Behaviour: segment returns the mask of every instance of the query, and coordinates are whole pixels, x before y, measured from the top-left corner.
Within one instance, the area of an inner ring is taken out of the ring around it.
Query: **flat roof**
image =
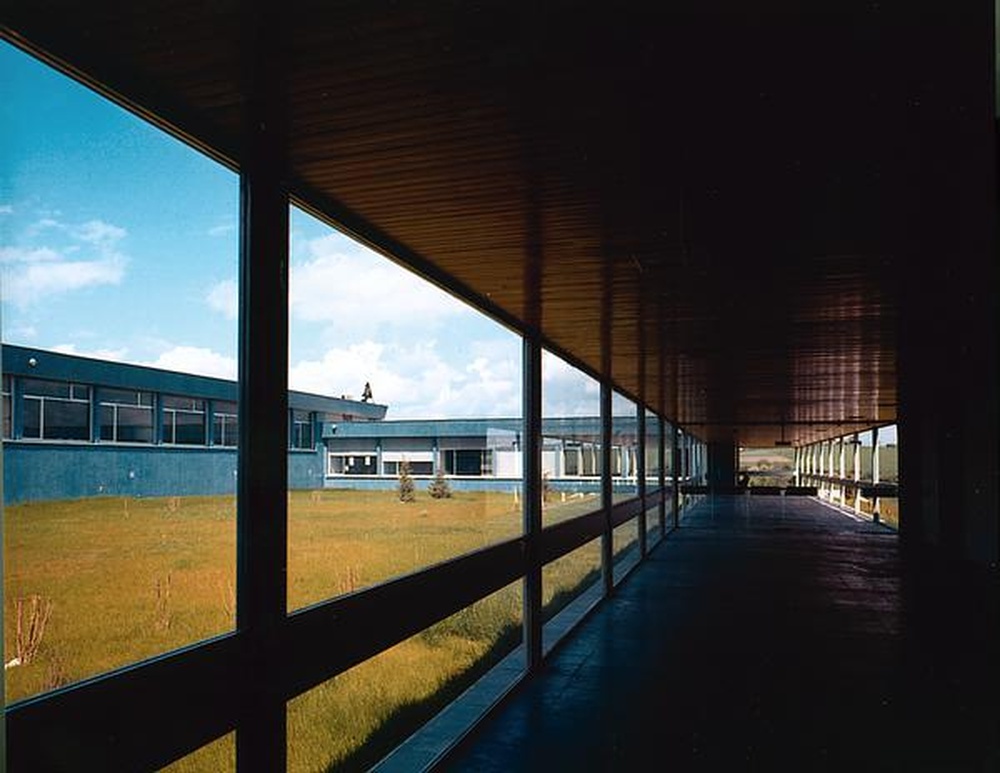
[[[446,437],[483,437],[492,432],[510,432],[521,433],[523,429],[523,419],[512,417],[477,418],[427,419],[407,419],[366,422],[323,422],[322,439],[352,438],[423,438]],[[542,418],[542,435],[599,442],[601,431],[600,417],[595,416],[557,417]],[[638,427],[638,420],[632,417],[613,417],[613,435],[636,434]]]
[[[238,396],[237,382],[221,378],[162,369],[10,344],[2,344],[2,373],[23,377],[77,382],[112,388],[144,390],[210,399],[236,401]],[[347,414],[370,420],[381,420],[387,412],[387,405],[289,390],[289,404],[292,408],[319,412]]]

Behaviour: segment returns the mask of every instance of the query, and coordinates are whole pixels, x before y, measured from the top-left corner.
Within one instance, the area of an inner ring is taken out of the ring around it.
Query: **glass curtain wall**
[[[896,425],[890,425],[879,428],[877,450],[878,475],[877,482],[898,485],[898,430]],[[891,495],[892,489],[887,489],[878,496],[878,509],[880,521],[894,528],[898,528],[900,518],[898,496]],[[875,474],[875,462],[873,457],[873,478]]]
[[[430,283],[293,207],[290,216],[289,389],[339,400],[344,414],[291,412],[289,428],[288,607],[290,611],[365,589],[522,534],[522,346],[520,337]],[[441,634],[440,625],[359,665],[288,704],[292,769],[318,769],[365,760],[404,739],[449,692],[444,685],[463,684],[519,641],[520,594],[513,586],[494,601],[484,600],[455,616],[462,621]],[[309,738],[325,726],[352,740],[348,748]],[[547,497],[554,513],[562,506],[561,492]],[[405,710],[407,721],[391,719]]]
[[[3,461],[16,485],[4,488],[5,688],[13,703],[236,629],[236,498],[238,447],[239,181],[235,173],[16,50],[0,43],[0,63],[18,108],[5,111],[5,151],[18,160],[9,202],[2,202],[3,342],[18,353],[3,360]],[[523,529],[522,342],[518,335],[293,206],[290,213],[287,610],[292,614],[518,537]],[[288,702],[290,769],[368,766],[521,642],[521,584],[517,581]],[[543,354],[543,527],[550,528],[600,511],[602,462],[599,384],[552,353]],[[611,489],[615,504],[636,500],[642,455],[650,491],[672,450],[660,459],[657,417],[647,410],[644,453],[637,424],[641,407],[616,392],[612,408]],[[543,619],[552,625],[569,607],[601,592],[600,538],[543,568]],[[234,768],[234,735],[229,732],[173,764],[175,770]],[[637,561],[641,507],[613,532],[616,569]]]
[[[599,511],[601,507],[601,446],[600,387],[597,381],[547,350],[542,351],[542,423],[543,527]],[[545,565],[542,570],[542,616],[547,625],[544,634],[547,644],[565,628],[564,622],[578,620],[580,611],[600,589],[601,568],[600,539],[594,539],[574,551]]]
[[[675,497],[678,493],[676,488],[675,473],[675,464],[676,456],[674,450],[674,439],[676,435],[676,426],[666,419],[663,423],[664,439],[664,457],[663,462],[666,505],[666,526],[668,531],[673,528],[674,518]]]
[[[660,486],[661,461],[660,454],[660,424],[659,417],[651,410],[645,408],[645,469],[646,491],[648,496],[659,490]],[[659,516],[660,508],[659,504],[651,504],[646,510],[645,526],[646,524],[648,545],[650,546],[660,537],[661,533]]]
[[[612,502],[616,504],[635,499],[638,495],[638,467],[639,441],[637,405],[632,401],[616,391],[612,395],[612,435],[611,458]],[[616,580],[639,559],[638,533],[642,526],[641,507],[633,516],[613,529],[613,549]]]
[[[4,130],[5,182],[0,243],[2,296],[4,461],[9,483],[4,489],[5,682],[7,702],[16,702],[234,629],[235,619],[235,437],[227,450],[210,448],[205,431],[206,408],[213,392],[231,390],[235,400],[238,179],[231,171],[8,44],[0,42],[0,69],[4,74]]]

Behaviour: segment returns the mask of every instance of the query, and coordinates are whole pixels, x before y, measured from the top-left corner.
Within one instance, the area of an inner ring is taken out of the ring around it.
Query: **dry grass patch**
[[[6,508],[5,644],[8,654],[16,651],[18,638],[15,599],[40,598],[38,610],[50,610],[31,660],[5,671],[8,700],[14,701],[232,630],[234,625],[236,533],[235,505],[233,497],[167,497],[142,499],[103,498],[18,505]],[[290,762],[294,770],[320,770],[329,765],[353,768],[387,751],[517,642],[520,622],[520,586],[516,583],[294,700],[289,708]],[[326,491],[289,494],[289,609],[352,591],[520,534],[521,513],[510,494],[455,492],[451,498],[434,499],[422,491],[414,503],[400,503],[395,492]],[[546,572],[545,597],[550,613],[571,599],[583,581],[593,581],[596,543],[552,565]],[[233,741],[231,735],[170,766],[177,771],[231,769]],[[546,504],[546,524],[578,515],[598,505],[590,496]],[[22,641],[29,611],[22,601]]]

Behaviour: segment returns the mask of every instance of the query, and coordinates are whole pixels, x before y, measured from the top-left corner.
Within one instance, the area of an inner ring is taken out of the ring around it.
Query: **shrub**
[[[450,486],[441,469],[438,470],[428,487],[428,491],[431,497],[437,499],[449,498],[453,495]]]
[[[399,502],[409,503],[415,501],[415,485],[410,472],[410,465],[408,461],[404,460],[399,463],[398,488]]]

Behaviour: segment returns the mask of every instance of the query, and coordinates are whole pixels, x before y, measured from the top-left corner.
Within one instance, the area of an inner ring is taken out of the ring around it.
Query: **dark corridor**
[[[950,571],[902,554],[895,534],[867,522],[857,521],[814,499],[791,497],[735,496],[706,499],[682,524],[547,662],[541,675],[512,697],[452,758],[446,768],[453,771],[596,770],[999,771],[996,673],[987,643],[996,640],[996,617],[987,586],[981,595],[969,592],[969,577],[947,582],[930,575]],[[949,597],[943,587],[965,588]]]

